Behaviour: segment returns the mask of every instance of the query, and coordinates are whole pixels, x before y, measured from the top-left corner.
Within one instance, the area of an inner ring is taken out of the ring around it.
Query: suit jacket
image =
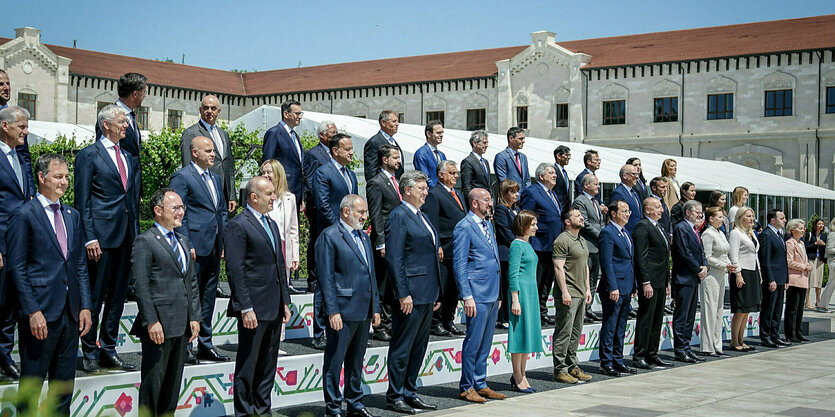
[[[253,309],[258,320],[272,321],[283,317],[283,307],[290,304],[288,283],[286,275],[286,264],[280,246],[282,236],[275,222],[267,217],[276,245],[272,246],[268,235],[261,222],[248,207],[242,212],[228,223],[224,237],[226,268],[231,294],[228,309],[228,316],[242,318],[241,311],[249,308]]]
[[[770,227],[766,226],[759,235],[760,248],[758,253],[761,269],[762,279],[764,284],[774,282],[778,285],[783,285],[787,283],[788,277],[787,251],[785,242],[782,237],[775,233]]]
[[[495,234],[488,221],[489,232],[491,236],[489,242],[483,231],[482,226],[475,221],[473,212],[469,212],[454,228],[453,265],[460,298],[465,299],[472,297],[476,303],[492,303],[499,299],[500,276],[499,271],[499,257],[496,244]]]
[[[81,213],[84,243],[97,240],[102,248],[115,248],[120,246],[126,238],[131,242],[139,233],[138,206],[140,183],[139,163],[137,158],[126,152],[122,152],[128,170],[127,191],[122,185],[118,169],[100,139],[80,151],[76,156],[74,173],[75,177],[75,205]]]
[[[40,309],[48,323],[60,319],[67,301],[71,316],[77,321],[81,309],[92,309],[91,293],[88,276],[86,251],[82,239],[81,219],[79,212],[70,206],[61,204],[61,213],[67,236],[67,255],[65,259],[60,248],[55,231],[39,199],[32,199],[21,205],[17,215],[10,221],[7,241],[8,253],[5,260],[8,277],[15,287],[20,305],[21,316],[26,316]]]
[[[219,177],[222,185],[221,188],[224,198],[222,198],[225,202],[237,200],[238,195],[235,185],[235,163],[232,151],[230,136],[225,130],[216,125],[216,127],[223,143],[215,143],[213,138],[202,122],[197,123],[184,130],[181,139],[181,143],[182,161],[183,167],[187,167],[192,160],[191,157],[190,144],[193,139],[201,136],[211,138],[216,149],[214,165],[208,169]],[[217,151],[222,146],[224,156],[221,158]]]
[[[331,159],[330,152],[327,146],[320,143],[305,152],[303,169],[305,185],[305,198],[307,203],[308,209],[315,217],[315,200],[313,197],[312,189],[314,176],[319,167]],[[366,181],[370,180],[367,177]]]
[[[390,143],[384,136],[381,130],[373,136],[365,143],[363,151],[364,167],[364,176],[366,181],[376,175],[376,174],[381,168],[381,161],[378,160],[378,152],[381,146]],[[404,172],[405,161],[398,170],[394,173],[398,181]],[[401,159],[405,156],[397,141],[392,137],[394,144],[401,153]]]
[[[17,157],[21,167],[23,182],[23,187],[19,184],[13,168],[5,155],[0,152],[0,254],[7,254],[6,237],[8,225],[10,219],[20,206],[34,197],[35,193],[35,181],[32,174],[33,170],[27,156],[16,147]]]
[[[600,210],[600,208],[596,201],[589,199],[584,193],[573,200],[572,207],[578,209],[584,218],[584,227],[580,230],[580,234],[586,241],[589,253],[598,253],[598,246],[599,234],[606,224],[606,216]]]
[[[136,238],[132,252],[131,285],[137,300],[139,312],[130,332],[134,335],[147,335],[147,326],[160,321],[165,337],[177,337],[187,333],[188,322],[201,320],[201,308],[196,267],[190,254],[191,246],[189,239],[180,233],[174,233],[185,255],[186,265],[185,272],[182,272],[181,265],[167,238],[154,225]]]
[[[498,184],[505,179],[509,179],[515,181],[520,185],[522,191],[531,184],[531,178],[528,169],[528,161],[526,156],[523,152],[518,152],[521,166],[521,172],[517,167],[515,158],[512,150],[508,147],[494,157],[494,167],[496,174]]]
[[[631,211],[630,217],[625,227],[629,232],[631,234],[635,227],[642,217],[643,213],[642,204],[639,196],[630,188],[625,187],[623,184],[619,184],[614,190],[612,196],[611,201],[620,200],[627,203]]]
[[[297,202],[303,201],[304,196],[303,191],[303,184],[304,178],[303,167],[304,149],[300,140],[291,136],[284,127],[287,125],[281,122],[266,131],[262,148],[263,155],[261,163],[270,159],[274,159],[281,163],[285,171],[288,185],[288,190],[293,193],[296,197]]]
[[[295,195],[288,191],[283,196],[279,196],[273,205],[273,209],[266,214],[277,223],[277,219],[280,215],[283,223],[277,224],[284,242],[284,250],[283,254],[288,270],[288,278],[290,273],[289,269],[291,262],[300,260],[299,249],[300,242],[298,216]],[[283,209],[283,213],[278,212]]]
[[[562,208],[572,207],[571,206],[574,194],[571,190],[572,182],[568,176],[563,174],[563,168],[558,164],[553,164],[556,171],[557,182],[553,189],[557,196]]]
[[[682,285],[698,285],[700,281],[697,275],[699,274],[701,266],[708,266],[707,260],[704,251],[704,247],[689,222],[683,221],[674,226],[673,238],[672,257],[673,262],[672,277],[674,283]],[[783,259],[785,263],[785,255]]]
[[[494,214],[493,218],[495,226],[495,231],[498,245],[499,257],[501,261],[508,261],[509,251],[509,247],[515,237],[512,231],[511,226],[515,218],[518,213],[518,209],[512,210],[502,204],[497,204],[494,210]]]
[[[663,288],[669,283],[670,275],[669,261],[670,257],[670,244],[665,232],[654,225],[648,218],[644,217],[637,224],[632,234],[634,246],[635,270],[635,283],[639,287],[648,281],[654,289]]]
[[[431,189],[421,210],[423,211],[430,222],[440,235],[440,242],[444,252],[445,257],[449,256],[453,250],[453,233],[456,226],[466,213],[458,204],[444,186],[440,184]],[[463,207],[466,208],[466,201],[461,193],[453,189],[458,197]]]
[[[371,244],[368,236],[361,232],[359,233],[365,252],[363,256],[351,235],[340,221],[323,230],[315,244],[315,252],[318,277],[323,298],[322,313],[324,317],[334,314],[340,314],[343,321],[362,321],[372,318],[374,314],[380,312],[379,299]]]
[[[429,187],[433,187],[438,183],[437,166],[439,162],[436,158],[434,153],[427,142],[416,151],[413,157],[413,163],[415,170],[421,171],[427,174],[428,178],[427,182]],[[442,151],[438,150],[438,155],[441,161],[446,160],[446,156]]]
[[[790,239],[786,241],[787,251],[788,275],[788,284],[791,286],[805,289],[809,287],[809,272],[806,268],[809,263],[808,256],[803,242]]]
[[[672,237],[672,223],[670,211],[667,206],[663,199],[658,199],[661,203],[663,211],[661,219],[658,222],[664,231],[668,238],[668,240]]]
[[[594,175],[594,172],[587,168],[584,168],[577,176],[574,181],[574,194],[575,198],[583,193],[582,182],[583,177],[588,174]],[[602,184],[600,191],[594,198],[599,204],[602,204],[602,196],[601,198],[602,190]]]
[[[649,185],[642,183],[639,179],[633,187],[632,187],[639,197],[639,201],[643,204],[643,200],[651,195],[651,191]]]
[[[460,168],[460,176],[462,188],[462,193],[468,200],[470,191],[475,188],[482,188],[495,195],[494,186],[490,178],[490,167],[488,159],[483,159],[486,166],[486,172],[484,167],[477,156],[471,152],[461,163]]]
[[[626,232],[620,234],[614,222],[609,222],[601,231],[599,237],[599,249],[602,274],[597,290],[601,297],[608,297],[609,292],[617,289],[621,295],[625,297],[633,291],[635,282],[633,264],[634,245]]]
[[[186,237],[189,241],[194,243],[194,248],[198,256],[208,256],[214,248],[222,248],[223,234],[228,218],[226,202],[223,198],[221,179],[209,171],[217,200],[217,204],[213,203],[208,187],[193,164],[189,164],[171,175],[170,185],[181,198],[187,209],[184,214],[181,227],[177,228],[176,232]]]
[[[553,200],[543,186],[536,184],[525,189],[521,194],[519,206],[521,209],[533,211],[538,217],[537,221],[538,229],[535,236],[532,237],[531,242],[533,249],[540,252],[544,251],[551,252],[553,248],[553,244],[558,235],[563,232],[563,223],[560,219],[562,210],[557,201],[555,204],[556,194]]]
[[[371,239],[374,247],[385,244],[385,234],[387,218],[392,210],[401,204],[401,200],[397,190],[383,171],[380,171],[377,175],[367,181],[366,190],[366,195],[368,202],[369,216],[372,229]]]
[[[339,222],[339,207],[342,199],[349,194],[358,194],[357,178],[353,171],[349,169],[347,171],[352,183],[350,190],[346,183],[343,176],[333,163],[329,161],[319,167],[314,177],[313,190],[315,200],[315,204],[318,215],[317,219],[320,230]]]
[[[396,298],[401,299],[411,295],[414,305],[420,305],[431,304],[439,300],[441,285],[440,263],[438,253],[440,242],[437,231],[429,224],[430,229],[426,228],[426,223],[405,204],[400,204],[390,214],[386,226],[386,266],[392,281]]]

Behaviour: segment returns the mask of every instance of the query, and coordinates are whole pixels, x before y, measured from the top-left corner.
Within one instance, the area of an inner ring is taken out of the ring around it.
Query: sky
[[[13,38],[15,28],[28,26],[40,29],[42,43],[72,47],[75,40],[78,48],[158,60],[169,59],[191,65],[219,69],[257,71],[530,44],[530,33],[542,30],[555,32],[557,42],[562,41],[835,14],[835,0],[787,0],[617,1],[604,0],[592,1],[454,1],[327,1],[306,0],[290,2],[283,0],[223,1],[208,0],[197,2],[183,0],[122,2],[77,0],[60,2],[39,0],[11,1],[0,1],[0,37]]]

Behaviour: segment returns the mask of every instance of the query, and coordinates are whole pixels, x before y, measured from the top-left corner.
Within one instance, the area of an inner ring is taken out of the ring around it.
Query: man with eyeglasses
[[[303,171],[304,161],[304,149],[299,136],[294,129],[299,125],[304,114],[300,103],[296,100],[288,100],[281,104],[282,116],[282,121],[265,132],[262,149],[263,153],[261,164],[267,160],[274,159],[280,162],[286,173],[288,190],[295,195],[298,210],[304,200],[304,175]]]
[[[612,201],[620,200],[627,203],[631,211],[631,215],[625,227],[627,231],[631,234],[637,224],[640,220],[643,212],[642,205],[640,198],[633,188],[637,181],[639,175],[636,167],[630,164],[625,164],[620,170],[619,175],[621,179],[621,183],[615,189],[612,195]]]

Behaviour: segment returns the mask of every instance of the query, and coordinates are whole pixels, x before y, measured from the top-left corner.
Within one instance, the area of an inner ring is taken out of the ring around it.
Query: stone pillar
[[[569,110],[569,141],[582,143],[585,139],[585,121],[587,117],[585,105],[587,99],[586,94],[586,80],[580,68],[589,62],[591,58],[589,55],[578,53],[570,55],[569,60],[569,87],[570,91]]]
[[[495,62],[498,68],[497,77],[497,84],[496,88],[497,96],[497,106],[498,128],[496,134],[504,134],[512,126],[513,120],[512,91],[511,84],[510,59]]]

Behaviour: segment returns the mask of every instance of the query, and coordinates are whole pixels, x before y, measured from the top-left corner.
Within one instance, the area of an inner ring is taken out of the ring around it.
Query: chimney
[[[555,33],[546,31],[539,31],[531,33],[532,45],[539,47],[543,46],[546,44],[555,44]]]
[[[29,27],[23,27],[15,29],[15,34],[16,38],[35,38],[36,42],[40,42],[40,30],[35,28]]]

